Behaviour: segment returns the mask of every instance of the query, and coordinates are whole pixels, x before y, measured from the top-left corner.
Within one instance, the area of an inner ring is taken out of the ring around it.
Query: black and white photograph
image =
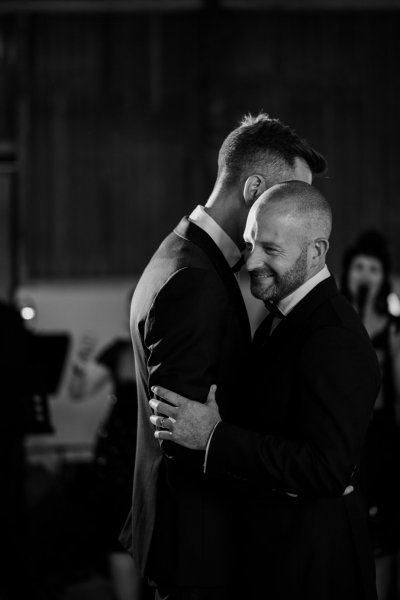
[[[400,0],[0,0],[0,387],[2,394],[0,428],[0,600],[379,600],[400,599]]]

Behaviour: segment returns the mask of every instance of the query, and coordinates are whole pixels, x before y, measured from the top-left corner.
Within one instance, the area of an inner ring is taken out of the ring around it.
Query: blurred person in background
[[[118,536],[130,506],[136,441],[137,407],[137,396],[133,353],[131,339],[127,336],[114,339],[97,353],[94,351],[98,341],[92,334],[86,334],[82,338],[73,363],[69,385],[70,396],[76,400],[82,399],[92,394],[112,389],[111,405],[97,433],[94,452],[94,463],[99,505],[96,510],[99,515],[101,534],[100,539],[104,542],[108,560],[109,573],[116,600],[139,600],[142,593],[142,582],[131,557],[122,547],[118,541]]]
[[[400,545],[400,427],[400,319],[389,311],[389,302],[392,291],[390,276],[390,258],[385,238],[379,231],[369,230],[360,235],[354,244],[344,253],[341,286],[343,294],[350,300],[358,312],[375,348],[382,373],[382,386],[374,407],[374,411],[367,438],[365,462],[366,491],[369,525],[375,553],[378,596],[380,600],[389,600],[395,584],[396,553]]]

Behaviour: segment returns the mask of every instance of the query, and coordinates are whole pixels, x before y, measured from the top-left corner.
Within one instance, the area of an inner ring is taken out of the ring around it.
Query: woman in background
[[[377,231],[367,231],[358,238],[353,246],[346,251],[343,258],[342,281],[342,293],[347,297],[357,310],[376,350],[382,373],[382,386],[376,402],[373,416],[367,436],[365,462],[365,492],[368,509],[368,519],[375,556],[378,596],[379,600],[388,600],[395,586],[396,564],[396,556],[400,543],[400,469],[400,435],[399,431],[400,413],[400,320],[389,312],[388,300],[392,291],[390,279],[390,258],[384,237]]]

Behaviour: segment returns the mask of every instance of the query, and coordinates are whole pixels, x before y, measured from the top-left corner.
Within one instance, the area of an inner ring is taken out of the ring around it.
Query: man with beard
[[[240,482],[247,493],[247,507],[248,581],[247,598],[271,597],[275,600],[371,600],[376,598],[373,559],[357,482],[357,474],[366,432],[380,384],[379,368],[369,338],[353,308],[339,292],[325,263],[331,229],[331,210],[323,196],[308,183],[293,181],[279,184],[264,192],[249,211],[244,237],[249,253],[246,266],[250,274],[252,294],[264,302],[271,312],[254,336],[252,360],[256,382],[256,394],[242,399],[243,427],[238,427],[220,416],[213,387],[205,404],[194,403],[157,385],[152,391],[169,403],[154,399],[150,403],[156,413],[150,420],[156,425],[163,419],[164,431],[155,431],[156,438],[173,441],[189,448],[206,451],[204,473],[210,478]],[[343,495],[343,491],[350,482],[354,491]]]
[[[313,175],[325,171],[326,161],[292,130],[276,119],[261,114],[256,117],[247,116],[225,139],[219,152],[217,180],[205,206],[197,206],[188,218],[184,218],[163,242],[149,262],[136,287],[131,306],[131,330],[135,356],[139,410],[132,510],[119,540],[133,555],[141,573],[157,587],[156,598],[166,600],[233,600],[241,567],[235,525],[238,519],[233,486],[204,478],[202,453],[189,451],[167,441],[161,444],[155,439],[150,421],[150,387],[156,383],[168,387],[176,386],[176,391],[203,402],[212,383],[218,383],[221,414],[236,423],[241,423],[241,399],[247,388],[246,364],[250,355],[251,336],[247,312],[235,274],[243,246],[243,232],[250,207],[263,191],[279,181],[298,179],[311,182]]]

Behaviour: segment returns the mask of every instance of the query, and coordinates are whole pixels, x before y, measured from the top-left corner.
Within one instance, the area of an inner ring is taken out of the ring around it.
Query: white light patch
[[[400,300],[397,294],[395,293],[390,293],[387,298],[388,308],[389,313],[393,316],[397,317],[400,316]]]
[[[35,309],[29,306],[24,306],[26,307],[21,308],[20,313],[23,319],[28,321],[34,319],[36,315],[36,313]]]

